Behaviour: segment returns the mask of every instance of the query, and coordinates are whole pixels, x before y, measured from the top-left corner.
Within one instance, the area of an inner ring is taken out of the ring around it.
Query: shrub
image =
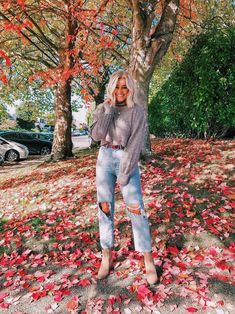
[[[181,64],[176,67],[169,78],[163,85],[161,89],[153,98],[149,106],[149,118],[150,132],[158,136],[166,136],[213,137],[219,137],[224,135],[228,129],[235,126],[235,59],[234,55],[235,33],[235,27],[222,28],[217,26],[197,37],[191,49],[189,50]]]

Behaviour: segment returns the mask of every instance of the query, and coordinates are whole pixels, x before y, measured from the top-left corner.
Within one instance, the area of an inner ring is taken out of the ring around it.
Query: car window
[[[50,140],[50,136],[45,134],[43,136],[42,134],[40,138],[43,139]]]
[[[28,133],[30,136],[35,137],[37,136],[37,133]]]
[[[4,134],[3,132],[2,137],[3,137],[7,139],[11,139],[15,138],[15,134],[13,133],[6,133]]]
[[[19,137],[19,138],[24,139],[33,139],[34,138],[31,134],[25,133],[18,133]]]
[[[39,138],[38,133],[30,133],[29,135],[33,138]]]
[[[15,139],[21,139],[21,137],[20,133],[15,133],[14,136]]]

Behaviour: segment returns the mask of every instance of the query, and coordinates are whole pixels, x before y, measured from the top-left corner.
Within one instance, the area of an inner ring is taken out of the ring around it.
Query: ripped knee
[[[99,207],[102,211],[103,212],[108,216],[110,216],[110,203],[106,202],[100,202],[99,205]]]
[[[129,212],[137,215],[141,215],[141,206],[138,204],[130,204],[132,205],[128,205],[127,208]]]

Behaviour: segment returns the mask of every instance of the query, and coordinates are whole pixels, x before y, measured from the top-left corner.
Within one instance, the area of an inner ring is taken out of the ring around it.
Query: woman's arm
[[[128,182],[131,174],[138,164],[139,159],[141,150],[143,146],[144,140],[144,136],[146,128],[146,116],[144,110],[144,108],[140,106],[136,106],[133,113],[132,120],[132,124],[131,135],[129,139],[120,163],[119,174],[117,180],[121,185],[126,185]]]
[[[95,141],[97,141],[104,140],[107,134],[109,127],[114,115],[114,107],[113,107],[106,102],[101,104],[96,108],[96,109],[93,116],[93,122],[90,128],[90,130],[91,138]]]

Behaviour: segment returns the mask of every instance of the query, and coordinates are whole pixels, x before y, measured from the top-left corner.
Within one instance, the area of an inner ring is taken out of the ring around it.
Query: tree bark
[[[75,46],[78,27],[77,22],[71,13],[67,20],[67,25],[64,32],[64,37],[59,52],[59,56],[61,71],[61,75],[65,74],[66,79],[62,77],[57,86],[55,98],[55,112],[56,120],[55,127],[53,144],[51,156],[51,160],[55,161],[63,159],[73,156],[72,149],[72,140],[71,135],[72,117],[71,94],[71,88],[72,76],[67,73],[72,70],[76,62],[74,56],[71,52]],[[73,4],[73,0],[67,2],[67,7],[69,13],[72,8]]]
[[[167,51],[172,40],[179,8],[179,0],[166,0],[162,13],[161,18],[156,26],[153,19],[156,19],[155,12],[158,1],[131,0],[131,4],[133,16],[133,23],[132,36],[133,40],[130,58],[129,71],[135,79],[137,87],[137,99],[138,103],[144,106],[147,116],[147,110],[149,87],[152,76],[156,65],[160,63],[161,60]],[[148,125],[147,124],[144,147],[142,151],[142,157],[147,158],[151,153],[151,149],[149,131]]]
[[[66,80],[68,81],[63,81],[59,83],[56,91],[55,100],[55,111],[56,121],[54,135],[53,145],[51,157],[52,160],[55,161],[60,160],[72,156],[72,151],[71,128],[72,120],[71,97],[71,86],[70,81]]]

